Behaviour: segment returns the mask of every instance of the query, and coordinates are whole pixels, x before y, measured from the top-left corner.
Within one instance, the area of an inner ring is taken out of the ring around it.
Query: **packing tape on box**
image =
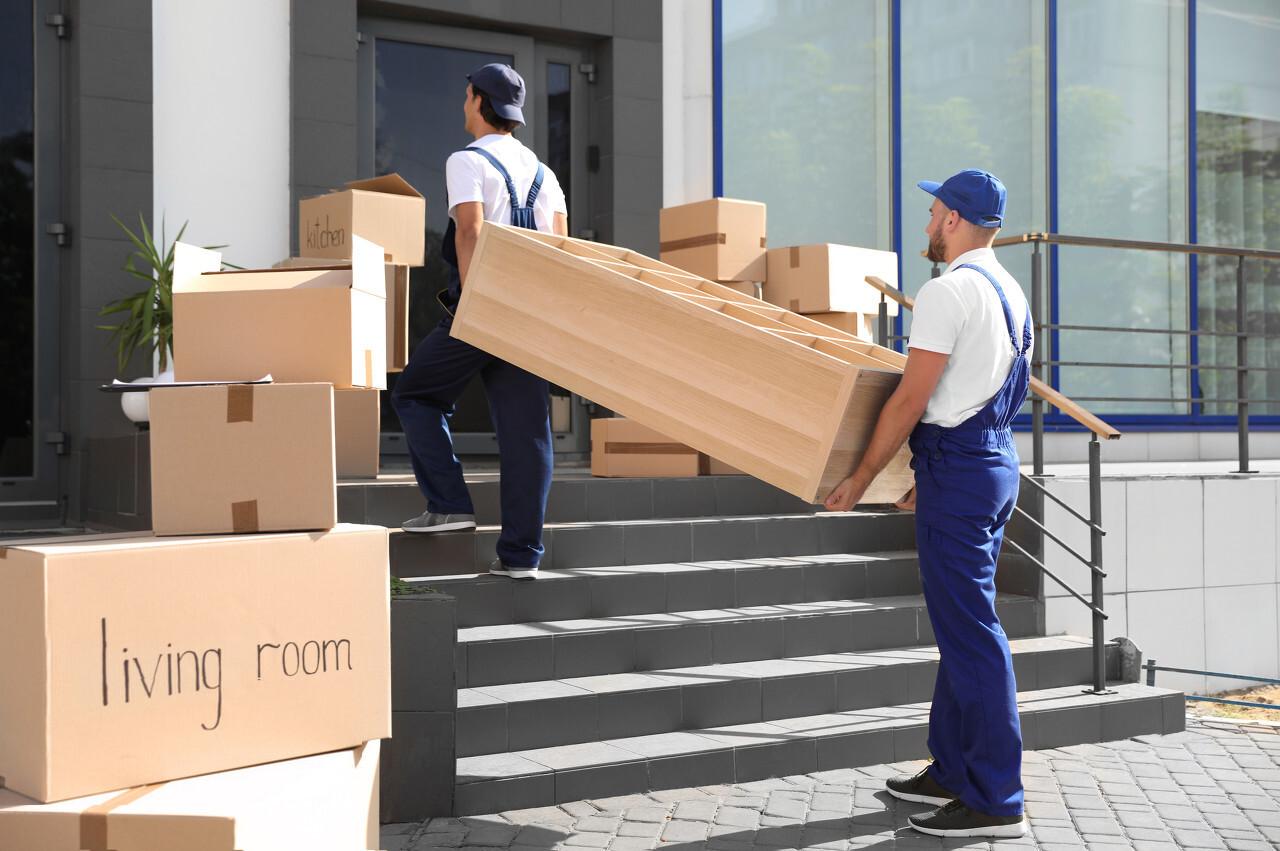
[[[227,423],[253,422],[253,402],[254,388],[250,385],[229,385],[227,389]]]
[[[364,387],[369,388],[373,388],[373,353],[371,349],[364,349],[365,373]]]
[[[109,851],[107,840],[107,818],[110,812],[120,807],[135,801],[164,785],[160,783],[130,789],[100,804],[85,809],[80,815],[80,841],[79,848],[83,851]]]
[[[678,455],[697,454],[696,450],[683,444],[671,443],[621,443],[607,442],[604,450],[606,454],[636,454],[659,455]]]
[[[232,528],[234,533],[254,533],[259,531],[258,508],[257,499],[231,503],[232,519]]]
[[[798,268],[800,265],[800,246],[791,246],[789,254],[789,261],[790,268]]]
[[[674,240],[660,243],[660,252],[671,252],[710,245],[725,244],[728,236],[724,233],[711,233],[678,240]]]
[[[0,560],[3,560],[7,558],[8,547],[0,547]],[[0,787],[3,787],[3,783],[0,781]]]

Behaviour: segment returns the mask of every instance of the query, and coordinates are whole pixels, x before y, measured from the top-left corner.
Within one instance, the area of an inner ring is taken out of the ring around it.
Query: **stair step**
[[[938,657],[936,646],[830,654],[461,689],[457,696],[457,756],[464,757],[755,722],[929,700],[933,691]],[[1090,639],[1071,636],[1011,640],[1016,678],[1022,691],[1089,682],[1092,675],[1092,647]],[[1119,654],[1114,644],[1107,648],[1109,678],[1117,678]]]
[[[926,701],[897,707],[881,707],[788,719],[610,740],[458,759],[454,814],[471,816],[663,789],[745,782],[783,776],[925,758],[929,705]],[[1136,684],[1113,684],[1106,695],[1086,694],[1079,685],[1020,692],[1019,707],[1025,749],[1047,749],[1082,743],[1112,741],[1139,735],[1178,733],[1186,727],[1183,693]]]
[[[543,538],[545,553],[540,567],[548,570],[617,565],[661,564],[726,559],[745,559],[914,549],[914,516],[908,512],[851,512],[785,515],[704,516],[678,519],[648,519],[545,524]],[[403,579],[485,573],[494,556],[499,526],[481,525],[473,532],[407,533],[393,529],[390,538],[391,573]]]
[[[921,590],[917,554],[914,549],[862,554],[843,553],[790,558],[730,559],[685,563],[542,570],[537,582],[514,582],[501,576],[467,574],[423,579],[434,589],[456,597],[459,628],[540,621],[612,617],[637,614],[918,594]]]
[[[750,476],[723,476],[688,478],[593,478],[585,468],[556,468],[549,494],[545,519],[547,523],[599,522],[720,515],[811,514],[821,509]],[[337,487],[339,521],[365,523],[398,528],[404,520],[421,514],[427,507],[411,473],[385,473],[376,480],[339,480]],[[479,524],[496,526],[500,521],[499,488],[497,470],[467,472],[467,482]]]
[[[794,603],[690,611],[645,613],[623,616],[469,627],[458,630],[457,685],[465,688],[663,669],[933,644],[932,630],[921,595]],[[1037,634],[1039,603],[1033,598],[999,593],[995,605],[1005,632],[1013,639]]]

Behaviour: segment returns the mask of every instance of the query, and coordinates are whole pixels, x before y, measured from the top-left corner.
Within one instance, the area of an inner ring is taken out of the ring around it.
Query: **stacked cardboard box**
[[[319,245],[324,265],[222,273],[217,253],[182,245],[174,251],[175,378],[196,384],[150,390],[154,533],[99,535],[20,542],[0,548],[0,800],[0,848],[156,851],[178,847],[243,851],[301,847],[354,851],[378,846],[378,741],[391,735],[388,545],[385,527],[336,524],[336,473],[342,468],[377,473],[378,392],[398,357],[386,345],[407,313],[407,264],[422,265],[423,199],[394,175],[303,202],[303,217],[315,219],[302,244]],[[401,294],[399,310],[385,307],[388,290]]]
[[[764,301],[807,316],[872,343],[881,295],[864,281],[866,276],[873,274],[893,286],[898,286],[897,255],[893,252],[831,244],[815,244],[772,249],[767,252],[767,275],[763,290]],[[889,316],[897,316],[897,303],[890,300],[887,305]]]
[[[741,471],[662,434],[633,420],[617,417],[593,419],[591,423],[591,471],[593,476],[650,478],[663,477],[681,477],[703,475],[741,475]]]
[[[800,314],[872,343],[881,298],[863,279],[874,274],[895,287],[898,281],[896,253],[834,244],[819,244],[767,249],[765,204],[735,199],[715,198],[660,210],[660,260],[676,268]],[[888,302],[888,315],[897,316],[897,303]]]

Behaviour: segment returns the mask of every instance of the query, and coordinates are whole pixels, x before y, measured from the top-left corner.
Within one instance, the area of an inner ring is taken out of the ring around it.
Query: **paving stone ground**
[[[1266,850],[1280,848],[1280,735],[1275,727],[1243,725],[1189,716],[1185,733],[1025,753],[1023,770],[1029,832],[1021,840],[941,840],[910,829],[906,817],[931,808],[898,801],[883,791],[885,777],[919,771],[922,761],[825,772],[742,784],[674,790],[459,819],[445,818],[382,827],[382,847],[385,851],[603,849],[610,851],[752,851],[880,849],[1031,848],[1049,851],[1084,848],[1102,851],[1176,849]]]

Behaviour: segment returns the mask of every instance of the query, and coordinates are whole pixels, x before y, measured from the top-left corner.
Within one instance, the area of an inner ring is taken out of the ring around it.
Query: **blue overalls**
[[[495,550],[503,565],[510,567],[536,567],[543,555],[542,530],[554,463],[549,418],[549,382],[450,336],[454,309],[462,291],[455,241],[455,224],[451,218],[442,245],[442,256],[451,271],[445,317],[420,343],[397,381],[391,400],[403,427],[416,479],[431,512],[442,514],[475,514],[458,457],[454,454],[448,421],[462,392],[477,373],[482,379],[499,447],[501,531]],[[521,207],[511,176],[494,156],[475,146],[468,149],[484,156],[505,179],[510,196],[513,225],[535,229],[533,207],[545,173],[540,163],[525,206]]]
[[[925,600],[941,657],[930,714],[928,746],[935,760],[930,768],[932,778],[974,810],[994,816],[1018,815],[1024,806],[1020,772],[1022,746],[1016,700],[1016,688],[1009,645],[994,609],[996,562],[1006,524],[1015,505],[1019,487],[1018,459],[1009,424],[1025,399],[1029,383],[1030,313],[1019,346],[1009,304],[995,278],[972,263],[961,265],[987,276],[999,296],[1013,349],[1018,355],[1002,387],[980,411],[953,428],[920,422],[909,440],[916,486],[916,535]]]

